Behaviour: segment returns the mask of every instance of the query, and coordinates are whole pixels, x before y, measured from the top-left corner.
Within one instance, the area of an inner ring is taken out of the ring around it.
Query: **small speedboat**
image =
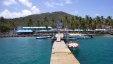
[[[69,34],[68,39],[89,39],[94,37],[92,35],[82,34],[77,35],[79,34],[75,35],[70,35]]]
[[[78,47],[78,43],[74,42],[71,42],[67,43],[67,46],[70,48],[77,48]]]
[[[36,39],[46,39],[52,37],[50,36],[40,36],[36,37]]]
[[[47,37],[36,37],[36,39],[45,39]]]

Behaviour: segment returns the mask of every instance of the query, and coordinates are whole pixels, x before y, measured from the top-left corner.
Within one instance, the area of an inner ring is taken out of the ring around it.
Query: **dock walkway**
[[[81,64],[79,62],[73,55],[66,45],[64,41],[60,40],[62,41],[55,41],[52,48],[52,51],[50,64]],[[57,34],[57,36],[55,37],[62,38],[62,34]]]

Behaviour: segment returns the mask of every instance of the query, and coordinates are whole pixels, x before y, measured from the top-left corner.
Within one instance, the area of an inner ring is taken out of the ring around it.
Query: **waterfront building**
[[[52,31],[52,27],[18,27],[16,31],[17,33],[22,34],[22,33],[25,34],[30,34],[40,32],[51,32]]]

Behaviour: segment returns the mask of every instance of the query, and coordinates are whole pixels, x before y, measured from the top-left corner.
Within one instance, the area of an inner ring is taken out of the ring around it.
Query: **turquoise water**
[[[32,37],[27,38],[27,37],[21,37],[17,38],[0,38],[0,64],[50,64],[51,48],[52,44],[52,40],[50,39],[36,39]],[[90,39],[82,39],[76,40],[79,44],[79,46],[77,50],[72,50],[72,51],[81,64],[113,64],[113,35],[112,37],[106,36],[95,36],[94,38]]]
[[[36,39],[32,37],[33,38],[29,37],[29,38],[26,37],[22,38],[24,37],[21,37],[17,38],[0,38],[0,64],[48,64],[50,63],[51,47],[52,44],[50,43],[53,42],[49,39]]]
[[[95,36],[95,37],[91,39],[87,39],[77,40],[77,41],[79,44],[79,46],[77,50],[74,50],[72,51],[81,64],[113,64],[113,36]]]

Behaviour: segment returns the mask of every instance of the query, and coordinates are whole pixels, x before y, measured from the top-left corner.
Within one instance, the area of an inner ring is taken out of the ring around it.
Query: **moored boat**
[[[71,42],[67,43],[67,46],[70,48],[77,48],[78,47],[78,43],[74,42]]]
[[[69,34],[68,37],[70,39],[86,39],[93,38],[93,36],[92,35],[82,34]]]
[[[36,39],[44,39],[51,38],[51,36],[40,36],[36,37]]]

